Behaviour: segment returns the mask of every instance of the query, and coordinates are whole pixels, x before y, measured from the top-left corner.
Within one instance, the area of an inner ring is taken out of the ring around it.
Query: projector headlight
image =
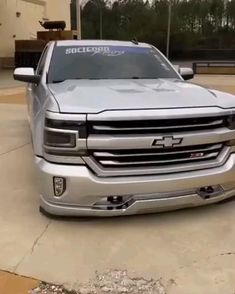
[[[46,129],[44,135],[44,140],[45,146],[49,147],[64,148],[74,148],[76,145],[76,134],[72,133],[59,132],[56,130],[50,130]]]
[[[86,126],[84,122],[66,120],[52,119],[46,118],[45,122],[44,137],[44,148],[46,153],[56,155],[65,155],[69,156],[84,155],[86,151],[84,149],[84,144],[82,144],[86,139],[87,134],[86,133]],[[80,140],[80,144],[79,143]]]

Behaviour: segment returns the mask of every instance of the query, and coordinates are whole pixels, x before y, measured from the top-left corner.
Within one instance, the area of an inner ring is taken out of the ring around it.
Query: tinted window
[[[70,79],[120,79],[143,78],[147,79],[162,78],[179,78],[167,61],[154,49],[148,47],[144,48],[143,47],[109,46],[102,47],[100,46],[76,46],[68,47],[63,46],[55,48],[53,55],[49,72],[49,83],[58,82]]]

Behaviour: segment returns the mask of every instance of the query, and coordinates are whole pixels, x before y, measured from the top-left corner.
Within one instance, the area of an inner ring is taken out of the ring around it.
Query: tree
[[[103,39],[110,39],[130,40],[136,38],[140,41],[151,43],[155,45],[164,52],[166,43],[167,22],[168,14],[168,4],[167,0],[154,0],[150,1],[142,0],[120,0],[114,1],[102,0],[89,0],[82,10],[82,32],[83,38],[88,38],[90,39],[99,38],[99,11],[97,7],[93,2],[100,1],[102,6],[103,22]],[[202,49],[235,47],[235,35],[233,31],[235,27],[235,0],[225,4],[225,0],[170,0],[172,3],[172,22],[171,49],[172,53],[181,51],[185,52],[192,49]],[[72,2],[72,13],[74,8],[74,0]]]

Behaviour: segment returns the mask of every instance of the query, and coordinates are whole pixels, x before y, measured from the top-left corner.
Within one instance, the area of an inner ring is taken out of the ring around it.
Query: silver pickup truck
[[[235,195],[235,96],[183,81],[193,78],[192,70],[183,68],[176,70],[168,60],[155,48],[148,44],[135,42],[74,40],[53,42],[49,43],[43,53],[35,73],[32,68],[17,68],[13,76],[18,80],[28,82],[27,92],[29,117],[32,135],[33,147],[40,185],[40,211],[55,215],[86,216],[112,216],[154,212],[208,204],[220,201]]]

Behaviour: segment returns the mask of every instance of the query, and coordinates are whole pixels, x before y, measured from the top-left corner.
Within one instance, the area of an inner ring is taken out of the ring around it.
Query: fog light
[[[66,182],[65,178],[59,177],[55,177],[53,178],[54,190],[54,195],[57,197],[61,197],[64,192],[66,188]]]

